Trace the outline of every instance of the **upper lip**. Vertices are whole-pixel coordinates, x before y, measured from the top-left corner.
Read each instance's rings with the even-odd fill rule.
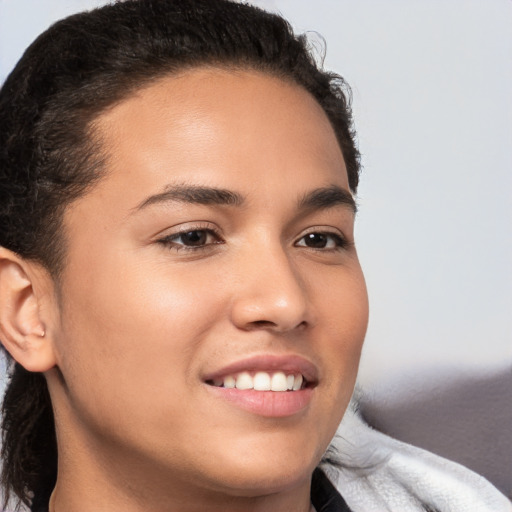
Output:
[[[318,369],[313,363],[301,356],[297,355],[284,355],[260,354],[235,361],[219,369],[206,374],[203,378],[204,381],[210,381],[243,372],[252,372],[263,371],[267,372],[276,371],[280,371],[290,374],[302,374],[305,379],[308,383],[316,383],[318,380]]]

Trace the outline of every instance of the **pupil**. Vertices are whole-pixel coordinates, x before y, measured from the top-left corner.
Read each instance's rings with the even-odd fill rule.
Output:
[[[202,245],[206,242],[206,232],[203,230],[195,230],[182,234],[182,240],[185,245],[189,245],[193,246]]]
[[[306,244],[308,247],[317,248],[323,248],[327,245],[327,240],[326,236],[318,233],[313,233],[306,235]]]

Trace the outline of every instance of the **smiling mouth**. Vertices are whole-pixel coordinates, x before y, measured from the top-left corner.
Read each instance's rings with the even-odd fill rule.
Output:
[[[232,374],[206,381],[207,384],[216,387],[232,389],[245,390],[285,392],[289,392],[298,391],[307,387],[310,385],[301,373],[291,373],[280,371],[268,372],[260,371],[252,373],[245,371],[238,373]]]

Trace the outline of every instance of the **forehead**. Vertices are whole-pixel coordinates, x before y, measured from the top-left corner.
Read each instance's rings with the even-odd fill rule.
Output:
[[[212,68],[200,68],[184,72],[177,76],[168,76],[141,90],[99,118],[97,125],[108,147],[114,150],[131,148],[141,150],[143,146],[148,150],[172,148],[176,157],[179,151],[189,153],[187,159],[194,154],[204,151],[212,152],[212,156],[225,151],[224,145],[230,145],[230,156],[236,156],[251,147],[272,151],[285,142],[285,134],[308,142],[307,149],[313,156],[338,159],[341,155],[333,130],[322,108],[309,93],[300,86],[269,75],[254,71],[241,71]],[[297,155],[301,148],[296,147]]]
[[[118,197],[127,209],[139,203],[142,197],[170,184],[192,182],[246,192],[255,189],[255,193],[277,187],[283,190],[305,192],[310,188],[335,184],[348,189],[348,181],[342,154],[327,116],[313,97],[300,86],[261,72],[200,68],[187,71],[177,76],[167,76],[144,88],[100,116],[95,125],[107,155],[107,178],[100,187],[115,189]]]

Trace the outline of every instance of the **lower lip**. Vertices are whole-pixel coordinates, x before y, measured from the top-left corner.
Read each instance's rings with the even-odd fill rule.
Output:
[[[228,388],[209,386],[211,392],[218,397],[227,401],[239,408],[260,416],[277,418],[291,416],[304,410],[309,404],[311,400],[313,389],[307,388],[295,391],[282,392],[247,390],[239,390],[235,388]]]

